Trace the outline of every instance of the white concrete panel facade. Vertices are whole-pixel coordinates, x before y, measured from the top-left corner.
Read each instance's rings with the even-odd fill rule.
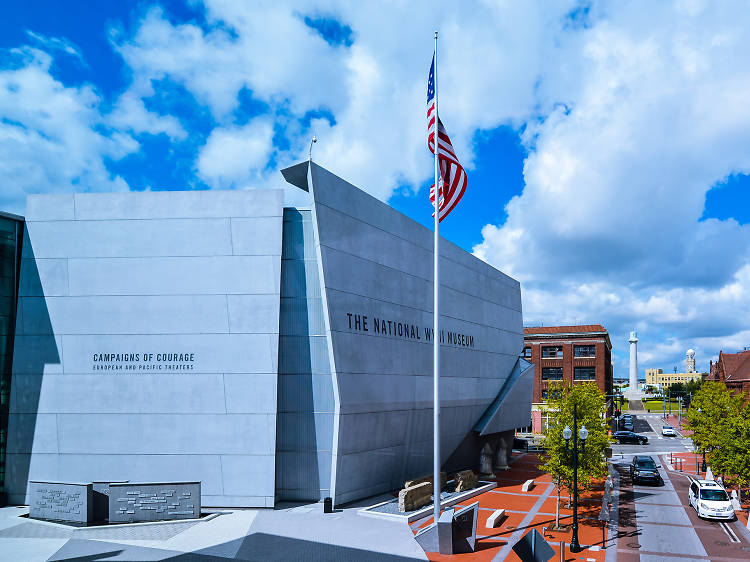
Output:
[[[10,406],[6,488],[11,502],[24,503],[28,480],[201,481],[204,506],[271,507],[279,500],[317,500],[330,495],[339,504],[399,488],[405,480],[429,473],[432,465],[432,232],[325,170],[312,165],[313,195],[308,207],[283,207],[283,190],[46,195],[29,197],[18,299]],[[465,442],[482,416],[494,404],[492,427],[504,427],[501,395],[522,349],[522,315],[519,283],[448,242],[441,241],[441,385],[442,403],[441,448],[444,463]],[[519,403],[508,418],[522,416],[525,406]]]
[[[14,357],[6,488],[11,501],[24,503],[27,480],[128,480],[135,481],[202,480],[203,505],[272,506],[274,495],[281,237],[283,192],[279,189],[229,192],[180,192],[31,196],[28,200]]]
[[[321,262],[324,297],[327,307],[327,326],[337,391],[331,492],[336,503],[400,488],[405,480],[432,473],[432,339],[433,261],[432,232],[313,163],[308,180],[312,182],[317,249]],[[441,390],[441,459],[444,463],[464,440],[503,387],[517,361],[522,345],[522,315],[519,283],[443,239],[441,246]]]

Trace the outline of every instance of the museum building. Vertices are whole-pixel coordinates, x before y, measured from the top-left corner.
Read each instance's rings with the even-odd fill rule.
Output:
[[[28,503],[28,480],[79,482],[102,481],[201,481],[203,506],[270,507],[283,500],[317,500],[330,496],[339,504],[400,488],[404,480],[432,473],[432,341],[437,336],[441,343],[441,459],[447,471],[477,466],[481,447],[530,423],[533,366],[519,357],[523,347],[520,283],[445,240],[441,242],[441,334],[432,334],[432,232],[314,163],[304,162],[281,171],[290,188],[253,190],[31,195],[24,218],[0,214],[0,463],[3,491],[8,503]],[[299,190],[307,205],[285,205],[285,190]]]

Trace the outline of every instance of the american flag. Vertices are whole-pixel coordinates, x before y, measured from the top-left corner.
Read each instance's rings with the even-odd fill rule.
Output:
[[[438,117],[438,163],[440,175],[439,222],[443,220],[453,209],[458,203],[466,190],[467,182],[466,172],[459,162],[447,133],[442,123]],[[427,100],[428,146],[431,153],[435,154],[435,130],[436,112],[434,74],[435,60],[433,55],[428,81]],[[430,190],[430,200],[434,208],[435,186],[433,183]]]

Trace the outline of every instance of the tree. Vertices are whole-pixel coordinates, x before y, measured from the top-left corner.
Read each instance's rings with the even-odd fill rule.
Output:
[[[702,380],[692,380],[687,382],[686,387],[686,391],[693,394],[697,393],[700,389],[703,382]]]
[[[690,429],[693,431],[692,440],[700,452],[705,454],[707,461],[715,472],[724,476],[725,482],[742,486],[746,486],[750,477],[750,406],[744,393],[736,394],[729,390],[720,382],[707,381],[703,383],[693,399],[687,414]]]
[[[684,383],[680,382],[677,382],[672,384],[669,388],[669,392],[671,396],[675,396],[682,395],[685,391],[685,387]]]
[[[567,451],[563,431],[566,425],[573,429],[573,415],[574,403],[577,407],[577,430],[584,424],[589,432],[583,453],[579,453],[578,464],[578,493],[591,488],[594,480],[607,474],[607,461],[603,452],[609,445],[607,428],[605,395],[597,388],[596,383],[582,383],[573,385],[567,384],[558,385],[548,394],[552,397],[548,400],[550,420],[543,442],[545,452],[541,456],[540,469],[551,474],[557,487],[557,502],[556,527],[559,528],[559,506],[561,485],[572,491],[573,474],[572,451]],[[568,446],[573,447],[573,438]]]

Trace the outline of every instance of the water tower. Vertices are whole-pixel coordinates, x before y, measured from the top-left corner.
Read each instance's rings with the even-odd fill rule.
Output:
[[[695,353],[694,349],[688,349],[686,353],[686,373],[696,373]]]

